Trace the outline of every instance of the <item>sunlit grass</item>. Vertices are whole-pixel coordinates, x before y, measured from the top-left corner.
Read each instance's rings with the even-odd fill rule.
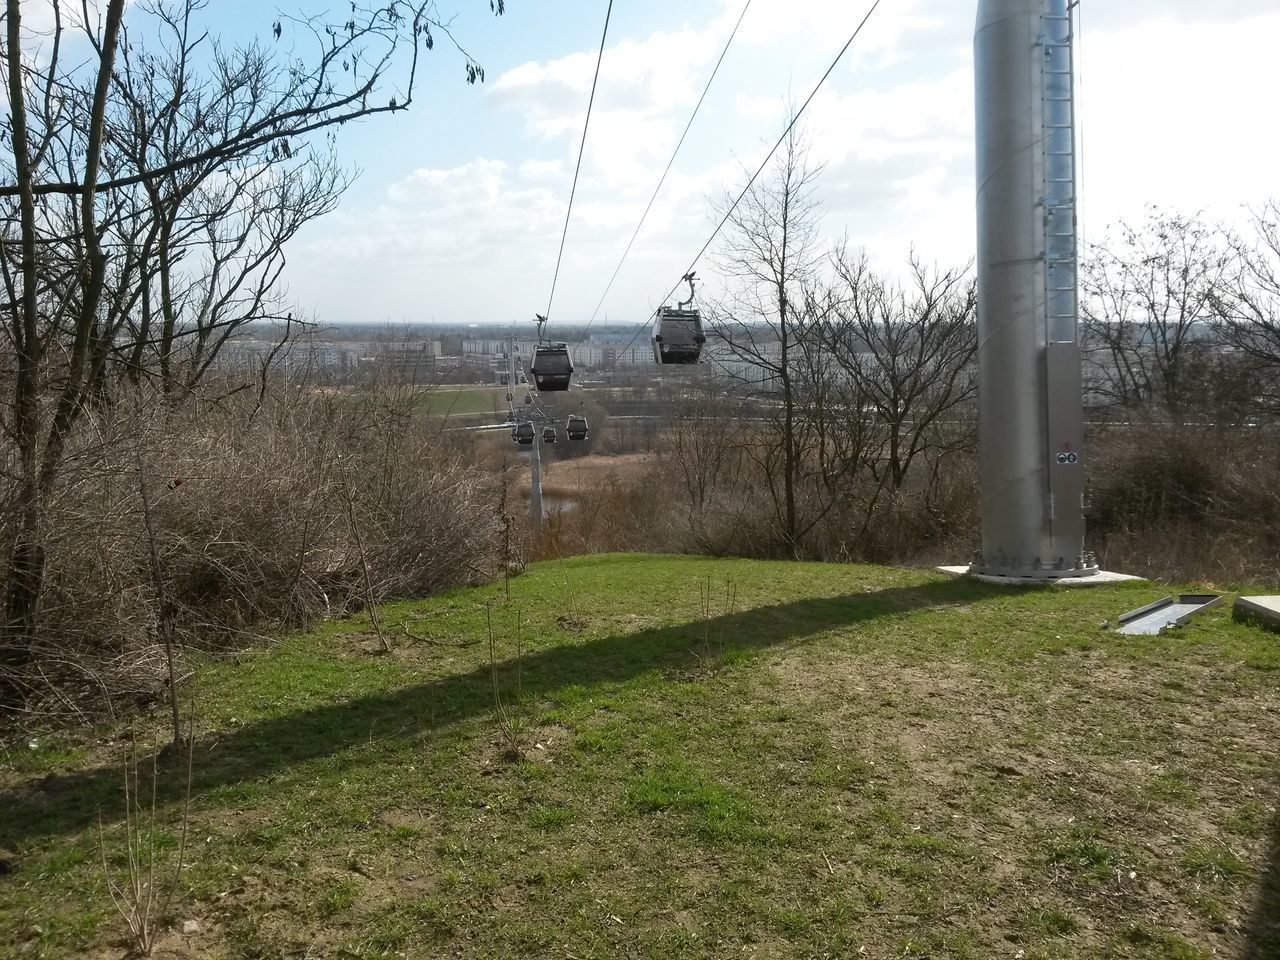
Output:
[[[1253,921],[1275,810],[1280,644],[1215,609],[1168,637],[1119,637],[1099,624],[1169,591],[1156,585],[1006,591],[923,572],[871,567],[618,555],[539,564],[513,582],[510,602],[500,583],[382,610],[394,653],[378,657],[364,616],[201,665],[193,682],[199,725],[189,863],[171,922],[195,917],[202,928],[186,948],[202,956],[652,956],[1049,957],[1160,957],[1240,954],[1249,938],[1274,950],[1276,931]],[[0,845],[15,853],[15,873],[0,879],[0,955],[61,957],[111,948],[117,937],[100,873],[96,823],[118,821],[123,724],[84,735],[44,736],[7,754]],[[493,718],[493,680],[521,718],[521,755],[510,758]],[[160,788],[161,819],[175,819],[181,794],[172,776]],[[133,724],[144,741],[164,727],[144,717]],[[494,622],[499,662],[488,664],[487,623]],[[523,656],[515,660],[517,615]]]

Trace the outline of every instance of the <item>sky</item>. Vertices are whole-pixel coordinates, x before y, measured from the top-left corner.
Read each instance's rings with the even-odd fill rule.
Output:
[[[461,58],[438,43],[412,111],[342,128],[339,155],[362,172],[336,212],[310,226],[289,245],[286,278],[290,300],[321,322],[523,323],[546,308],[607,0],[507,0],[505,17],[492,17],[487,0],[440,0],[442,12],[456,11],[453,30],[487,72],[485,85],[464,84]],[[1079,61],[1084,241],[1101,240],[1108,223],[1141,218],[1148,203],[1241,223],[1249,207],[1279,194],[1280,125],[1270,121],[1276,84],[1274,42],[1280,34],[1280,4],[1273,0],[1083,0]],[[817,187],[828,244],[845,237],[885,269],[897,269],[912,248],[943,265],[967,262],[974,249],[972,33],[976,3],[965,0],[884,0],[802,121],[814,161],[824,166]],[[590,318],[745,0],[616,0],[552,317],[553,322],[581,323]],[[644,230],[600,312],[599,322],[642,323],[667,293],[714,228],[712,201],[741,186],[784,127],[788,103],[802,102],[860,19],[871,0],[752,0],[735,42]],[[215,0],[213,28],[231,32],[269,28],[274,10],[246,0]],[[715,294],[713,271],[703,264],[709,294]]]

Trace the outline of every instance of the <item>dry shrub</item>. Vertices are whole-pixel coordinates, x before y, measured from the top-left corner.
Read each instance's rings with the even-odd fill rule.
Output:
[[[529,544],[530,555],[535,559],[547,559],[573,555],[631,550],[661,552],[668,549],[664,532],[668,520],[661,509],[662,493],[646,476],[626,480],[612,475],[596,486],[572,490],[572,497],[564,497],[549,512],[541,534],[531,536]]]
[[[1090,436],[1090,478],[1089,543],[1105,566],[1149,577],[1183,580],[1210,579],[1228,583],[1280,581],[1280,428],[1255,426],[1219,428],[1149,424],[1109,426]],[[788,557],[761,468],[748,457],[731,457],[710,483],[696,487],[689,482],[690,453],[682,465],[674,442],[668,442],[643,475],[577,492],[572,509],[553,517],[538,556],[625,549],[762,557]],[[921,565],[966,561],[980,540],[981,508],[977,449],[961,448],[935,460],[921,460],[895,496],[880,494],[865,472],[855,475],[830,497],[831,506],[802,542],[800,555],[812,559]],[[816,501],[801,501],[801,512],[814,515],[822,508]],[[695,456],[706,462],[714,451],[698,448]],[[722,442],[732,445],[741,438],[725,434]]]
[[[979,507],[976,454],[965,447],[939,456],[919,456],[904,485],[894,493],[877,483],[867,466],[832,475],[825,483],[816,463],[805,470],[807,476],[797,487],[797,511],[803,536],[796,550],[788,543],[779,520],[781,479],[775,459],[751,454],[748,445],[760,438],[727,415],[699,416],[695,413],[669,427],[667,439],[642,486],[662,492],[654,499],[646,520],[648,530],[660,531],[664,550],[768,558],[799,558],[847,562],[916,563],[966,556],[971,552]]]
[[[175,594],[225,628],[265,621],[299,624],[364,605],[363,562],[368,564],[374,600],[423,596],[440,589],[488,578],[494,574],[500,527],[485,478],[466,467],[461,456],[447,449],[429,423],[414,417],[411,405],[397,395],[307,398],[255,419],[247,430],[225,421],[177,454],[175,474],[192,478],[169,492],[162,510]]]
[[[1090,542],[1106,566],[1145,576],[1175,580],[1210,579],[1230,583],[1255,583],[1280,581],[1280,433],[1275,425],[1215,427],[1163,424],[1123,424],[1097,431],[1092,440]]]
[[[560,490],[544,485],[544,492],[568,503],[564,508],[551,510],[542,539],[531,541],[534,555],[540,558],[606,551],[629,550],[768,558],[791,556],[776,520],[776,511],[759,465],[746,456],[728,458],[729,466],[711,482],[695,488],[669,447],[647,462],[642,472],[629,471],[625,476],[610,475],[595,485]],[[853,485],[834,496],[827,512],[811,493],[800,505],[802,514],[822,517],[805,536],[800,553],[804,558],[847,562],[928,563],[967,557],[972,551],[979,507],[976,459],[971,451],[962,451],[931,465],[893,498],[873,496],[874,488]]]
[[[852,485],[816,530],[810,549],[825,560],[915,565],[966,562],[979,540],[981,501],[976,450],[965,449],[951,452],[933,462],[918,461],[903,487],[894,494],[882,491],[877,497],[874,485],[867,480]]]
[[[1140,430],[1126,425],[1098,432],[1091,453],[1091,520],[1099,531],[1143,530],[1171,523],[1177,524],[1196,523],[1213,513],[1219,494],[1219,470],[1213,450],[1221,446],[1213,436],[1200,429],[1181,430],[1152,426]]]
[[[217,404],[192,404],[173,412],[127,402],[94,414],[53,494],[46,530],[47,571],[36,654],[21,680],[32,695],[27,704],[62,713],[94,714],[121,697],[143,700],[156,696],[163,684],[166,660],[157,645],[159,612],[142,506],[142,484],[146,484],[163,582],[178,637],[185,645],[215,649],[242,646],[279,626],[296,627],[383,600],[424,596],[443,588],[488,580],[500,570],[503,532],[492,481],[466,464],[466,450],[451,446],[431,423],[414,413],[418,398],[409,388],[336,394],[293,389],[260,405],[243,393]]]

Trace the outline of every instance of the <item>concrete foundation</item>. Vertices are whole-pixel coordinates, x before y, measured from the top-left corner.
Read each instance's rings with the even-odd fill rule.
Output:
[[[937,571],[955,576],[965,576],[984,583],[1009,586],[1049,585],[1053,586],[1076,587],[1095,586],[1145,580],[1140,577],[1107,571],[1099,571],[1088,576],[1068,577],[1053,579],[1002,576],[971,572],[970,566],[965,565],[935,567]]]
[[[1280,632],[1280,596],[1244,596],[1237,598],[1233,606],[1233,618],[1239,621],[1254,623],[1268,630]]]

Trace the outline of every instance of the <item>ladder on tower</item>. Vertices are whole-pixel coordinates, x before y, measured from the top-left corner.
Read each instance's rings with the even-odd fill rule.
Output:
[[[1045,318],[1045,419],[1047,435],[1048,524],[1051,535],[1056,536],[1060,517],[1070,533],[1083,510],[1084,491],[1081,357],[1077,333],[1078,293],[1078,261],[1076,215],[1077,179],[1075,151],[1074,28],[1070,4],[1059,0],[1043,0],[1039,41],[1041,52],[1042,136],[1044,191],[1042,199]],[[1087,557],[1059,556],[1055,563],[1082,567]]]
[[[1074,53],[1074,27],[1069,5],[1065,14],[1043,11],[1040,39],[1043,59],[1042,72],[1042,106],[1044,193],[1042,200],[1043,218],[1047,339],[1052,342],[1074,341],[1076,336],[1078,264],[1076,215],[1077,188],[1075,146]]]

